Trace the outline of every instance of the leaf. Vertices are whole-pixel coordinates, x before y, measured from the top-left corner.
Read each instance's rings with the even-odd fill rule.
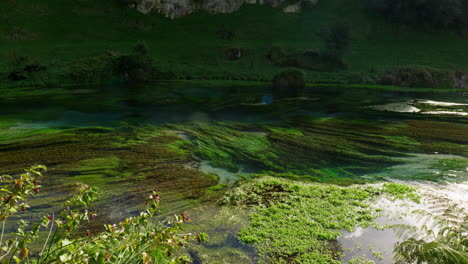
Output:
[[[71,260],[71,256],[69,254],[65,253],[61,255],[60,256],[59,258],[61,262],[66,263],[67,263],[67,261]]]
[[[17,263],[21,263],[21,259],[20,259],[16,256],[13,257],[13,258],[16,262]]]
[[[61,242],[62,246],[64,247],[71,244],[73,243],[71,241],[67,239],[63,239]]]

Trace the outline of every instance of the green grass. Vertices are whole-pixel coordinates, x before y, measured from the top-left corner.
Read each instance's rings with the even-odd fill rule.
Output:
[[[365,73],[372,69],[378,72],[399,65],[421,65],[444,69],[468,69],[468,39],[449,31],[421,32],[392,24],[381,18],[367,14],[364,8],[366,1],[340,0],[321,1],[312,9],[299,14],[286,14],[277,9],[264,6],[248,5],[231,14],[209,14],[199,11],[179,19],[171,20],[155,13],[145,16],[132,9],[120,7],[114,0],[64,2],[59,0],[33,1],[1,1],[0,9],[5,10],[0,17],[0,46],[0,70],[8,69],[8,62],[15,56],[23,55],[47,64],[54,79],[62,76],[73,63],[82,58],[100,55],[107,51],[126,53],[139,41],[145,42],[150,49],[151,55],[157,59],[160,70],[173,72],[176,78],[256,80],[270,80],[280,69],[272,65],[264,56],[272,45],[280,46],[288,52],[298,52],[308,50],[321,50],[323,46],[323,37],[329,26],[339,20],[347,21],[351,24],[352,40],[350,48],[344,59],[349,66],[349,71],[333,73],[307,71],[308,81],[323,82],[350,82],[350,72]],[[229,47],[241,47],[247,50],[246,55],[237,61],[228,61],[224,56],[224,49]],[[215,32],[222,27],[233,30],[236,37],[231,41],[219,39]],[[19,28],[25,37],[18,40],[11,39],[11,31]]]

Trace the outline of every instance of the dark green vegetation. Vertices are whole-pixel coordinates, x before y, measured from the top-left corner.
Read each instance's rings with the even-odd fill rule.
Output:
[[[159,79],[201,79],[270,80],[283,68],[273,64],[266,56],[273,45],[279,47],[287,54],[314,54],[325,49],[325,41],[328,30],[339,21],[347,22],[350,27],[349,47],[343,58],[349,70],[333,72],[316,71],[317,67],[304,67],[309,82],[358,83],[368,82],[375,83],[374,75],[379,76],[388,69],[408,65],[420,65],[443,70],[468,69],[467,39],[459,35],[456,31],[446,30],[427,32],[394,24],[380,15],[370,15],[367,10],[367,1],[339,0],[319,1],[316,6],[299,14],[285,14],[280,10],[263,6],[247,5],[234,14],[209,14],[198,12],[176,20],[164,18],[157,14],[143,15],[113,0],[93,1],[89,0],[65,2],[59,0],[35,1],[4,0],[0,4],[0,46],[0,67],[2,86],[73,84],[85,82],[102,82],[108,79],[122,79],[111,75],[112,70],[107,63],[109,58],[131,56],[133,48],[140,41],[145,41],[150,56],[156,59],[158,74],[152,77]],[[330,61],[316,55],[300,57],[306,65],[323,64]],[[129,76],[138,80],[148,78],[148,72],[141,65]],[[226,59],[226,50],[244,50],[239,60]],[[19,58],[27,58],[28,64],[14,66]],[[7,81],[9,77],[18,81]]]
[[[464,0],[446,0],[442,2],[437,0],[368,0],[370,10],[381,14],[390,19],[396,23],[405,24],[417,28],[428,30],[440,28],[453,28],[463,30],[468,26],[468,1]]]
[[[220,202],[224,204],[258,206],[250,218],[250,224],[241,230],[240,238],[243,242],[255,244],[259,252],[260,258],[259,263],[340,263],[340,251],[333,243],[342,229],[351,231],[359,225],[364,227],[372,224],[377,214],[377,210],[369,206],[369,199],[378,197],[382,193],[393,195],[393,191],[388,192],[387,186],[382,189],[374,187],[339,187],[331,185],[307,184],[268,177],[264,177],[244,183],[227,193]],[[399,189],[398,195],[402,198],[406,195],[416,197],[413,190],[401,185],[392,184]]]

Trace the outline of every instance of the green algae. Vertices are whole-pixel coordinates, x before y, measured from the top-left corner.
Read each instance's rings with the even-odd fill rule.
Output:
[[[223,168],[233,171],[238,171],[240,164],[245,163],[252,164],[261,170],[282,174],[288,178],[290,174],[295,175],[305,175],[301,178],[322,182],[337,182],[342,178],[342,184],[348,185],[359,181],[359,174],[377,171],[385,167],[400,164],[404,162],[401,158],[406,157],[408,153],[431,153],[435,152],[463,154],[466,147],[462,138],[467,128],[465,124],[451,124],[452,130],[445,134],[438,132],[445,130],[446,122],[415,120],[402,123],[392,122],[374,123],[361,120],[319,119],[308,119],[310,120],[292,121],[275,124],[244,124],[224,122],[218,122],[203,124],[172,125],[167,128],[187,134],[190,139],[186,141],[181,141],[182,148],[174,147],[185,154],[191,152],[200,158],[210,161],[212,166]],[[419,179],[424,179],[427,175],[420,175]]]
[[[454,159],[439,159],[436,164],[432,165],[430,168],[438,169],[442,169],[446,171],[452,170],[455,171],[462,171],[467,170],[468,166],[468,160],[464,159],[456,158],[452,158]]]
[[[29,137],[34,136],[43,137],[44,135],[58,133],[64,131],[61,129],[50,128],[32,129],[17,129],[10,127],[6,128],[0,128],[0,144],[4,143],[5,141],[18,140],[22,140]]]
[[[0,151],[9,155],[0,155],[0,161],[2,172],[14,172],[33,163],[39,163],[46,164],[49,168],[44,180],[46,187],[41,195],[35,202],[31,214],[45,213],[50,215],[58,205],[68,197],[73,190],[72,185],[82,183],[99,188],[102,198],[94,205],[99,216],[91,228],[100,228],[101,223],[117,221],[139,210],[148,193],[154,190],[159,191],[164,202],[161,208],[162,213],[179,213],[196,205],[196,199],[204,196],[208,188],[217,184],[218,180],[217,176],[205,174],[185,165],[195,160],[190,155],[175,151],[168,146],[181,139],[172,132],[144,131],[140,137],[136,136],[134,131],[121,131],[110,129],[92,128],[67,130],[47,135],[31,135],[23,138],[4,141],[0,145]],[[135,137],[145,143],[134,144],[130,141]],[[116,142],[123,143],[118,145],[112,143]]]
[[[230,191],[220,200],[220,204],[231,204],[239,206],[254,206],[254,211],[250,215],[250,224],[241,230],[238,238],[245,243],[254,245],[257,249],[260,256],[259,263],[340,263],[340,252],[331,247],[330,242],[335,240],[340,234],[342,229],[351,231],[358,226],[366,227],[373,224],[379,210],[369,206],[369,199],[373,199],[384,193],[396,198],[413,198],[414,189],[398,184],[386,186],[382,188],[368,186],[352,187],[340,187],[332,185],[312,184],[305,184],[300,182],[268,177],[262,177],[245,182]]]
[[[237,162],[245,161],[248,162],[257,162],[261,163],[267,159],[270,155],[266,151],[270,144],[265,135],[248,131],[244,131],[232,128],[228,125],[224,123],[217,123],[212,125],[194,125],[190,126],[186,125],[171,126],[171,128],[182,131],[194,139],[193,142],[196,146],[194,154],[199,157],[210,161],[211,165],[218,167],[225,168],[234,172],[238,170]]]

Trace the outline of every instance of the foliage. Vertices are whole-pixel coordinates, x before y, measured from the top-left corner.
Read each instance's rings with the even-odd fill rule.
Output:
[[[459,22],[466,13],[463,12],[464,0],[398,0],[369,0],[369,6],[371,10],[382,14],[395,22],[421,28],[443,28],[452,26]]]
[[[237,205],[251,205],[258,206],[250,217],[251,221],[250,225],[242,229],[239,235],[241,241],[256,245],[260,255],[260,263],[339,263],[337,252],[333,252],[329,246],[329,241],[336,239],[342,229],[352,231],[357,225],[366,226],[372,224],[376,212],[367,204],[366,200],[377,195],[379,191],[371,187],[350,187],[346,188],[330,185],[307,185],[286,180],[264,177],[259,179],[254,179],[227,193],[219,202],[223,204],[227,203]]]
[[[111,79],[113,74],[113,62],[115,59],[115,54],[107,53],[107,54],[99,56],[84,58],[82,58],[74,62],[70,67],[70,71],[69,78],[74,81],[78,83],[91,83],[107,81]]]
[[[307,51],[298,53],[294,53],[288,54],[284,52],[282,48],[274,46],[269,51],[266,56],[271,63],[276,66],[283,67],[296,67],[309,70],[326,72],[329,71],[334,71],[343,70],[348,67],[342,62],[341,58],[333,54],[333,52],[328,53],[326,52],[319,52],[312,50]]]
[[[41,59],[41,63],[48,66],[51,79],[59,79],[59,85],[77,84],[74,80],[61,79],[70,74],[70,66],[84,58],[90,58],[111,49],[127,55],[135,44],[135,40],[143,39],[147,42],[153,57],[158,59],[158,70],[174,74],[158,75],[157,78],[169,78],[207,80],[237,80],[268,81],[279,70],[264,57],[271,45],[280,45],[290,54],[301,53],[306,50],[317,50],[322,47],[324,26],[333,24],[338,19],[352,23],[352,50],[345,55],[350,70],[331,72],[306,68],[308,82],[354,83],[349,74],[355,72],[367,73],[370,67],[380,71],[400,65],[422,65],[446,69],[452,67],[460,69],[468,67],[468,56],[465,51],[468,40],[449,31],[432,34],[428,32],[412,32],[381,19],[381,15],[369,16],[361,12],[368,1],[338,0],[322,1],[306,12],[284,16],[283,11],[258,5],[245,5],[233,15],[217,14],[208,15],[195,13],[178,20],[170,20],[158,15],[143,16],[132,8],[123,8],[119,1],[99,1],[83,0],[67,3],[60,0],[49,0],[45,2],[36,1],[19,4],[15,1],[0,1],[0,10],[10,10],[0,15],[0,36],[6,36],[16,27],[36,36],[3,41],[0,53],[0,71],[5,72],[7,59],[14,53]],[[224,40],[220,40],[216,33],[223,24],[235,33],[236,46],[250,50],[244,59],[225,63],[220,60],[220,53],[228,43]],[[0,86],[17,87],[22,84],[2,80]],[[51,26],[49,21],[62,21]],[[180,32],[194,32],[189,35]]]
[[[132,54],[120,56],[116,59],[115,64],[115,73],[121,78],[128,81],[130,86],[137,86],[145,83],[151,80],[155,76],[156,72],[156,68],[154,59],[149,55],[148,47],[145,45],[140,43],[135,46]]]
[[[468,224],[465,217],[465,219],[456,225],[442,220],[437,221],[435,226],[427,227],[426,225],[416,230],[413,236],[403,242],[398,244],[394,249],[395,255],[394,259],[398,262],[402,261],[407,262],[420,264],[425,263],[452,264],[461,264],[468,263]],[[404,229],[406,233],[409,229]]]
[[[299,70],[292,69],[290,70],[282,71],[274,76],[273,83],[274,91],[284,93],[288,93],[293,95],[298,96],[302,93],[305,87],[305,76],[304,72]]]
[[[325,39],[325,53],[332,57],[338,58],[342,58],[345,53],[349,47],[350,41],[351,41],[350,36],[350,27],[348,23],[342,22],[336,22],[330,29]]]
[[[426,67],[416,66],[405,66],[403,67],[399,67],[392,69],[387,70],[380,78],[378,82],[385,85],[393,85],[411,87],[433,88],[442,87],[454,87],[454,83],[453,72],[449,71],[443,71],[443,70]]]
[[[37,73],[43,72],[47,70],[47,66],[44,65],[38,62],[32,61],[29,57],[23,56],[18,56],[13,59],[10,64],[10,71],[8,74],[8,79],[12,81],[20,81],[30,79],[36,77]]]
[[[206,234],[186,233],[181,235],[182,224],[190,220],[185,213],[175,217],[174,221],[165,226],[156,223],[152,220],[159,205],[160,197],[158,193],[153,192],[146,201],[146,210],[138,216],[128,218],[117,224],[107,224],[104,231],[94,235],[87,229],[83,235],[81,229],[84,223],[96,217],[96,213],[88,211],[88,207],[95,199],[97,194],[96,189],[83,185],[78,194],[67,201],[63,205],[64,209],[55,217],[55,215],[43,216],[40,222],[28,223],[22,219],[19,223],[17,232],[10,234],[4,243],[3,239],[6,219],[20,209],[24,210],[28,207],[27,202],[31,194],[40,192],[40,183],[41,171],[45,170],[45,166],[33,166],[24,173],[16,177],[6,175],[2,176],[1,201],[2,201],[0,215],[3,222],[2,234],[0,239],[1,263],[9,263],[13,260],[17,263],[117,263],[186,263],[191,260],[186,256],[171,257],[175,249],[182,246],[190,240],[205,241]],[[47,237],[40,252],[30,252],[31,245],[42,235],[41,230],[49,231]]]

